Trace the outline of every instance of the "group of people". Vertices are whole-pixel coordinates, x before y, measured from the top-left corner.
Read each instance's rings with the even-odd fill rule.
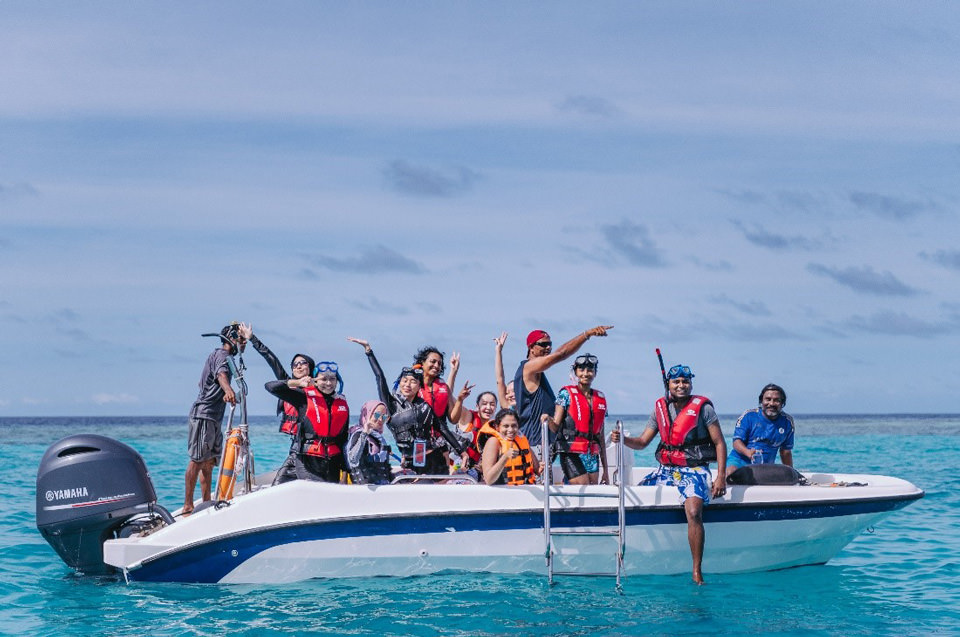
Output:
[[[232,323],[220,332],[222,345],[207,357],[200,380],[200,392],[189,416],[188,462],[183,514],[192,513],[197,479],[205,501],[211,498],[212,471],[224,444],[221,424],[227,403],[235,403],[229,360],[250,343],[267,362],[277,379],[266,383],[266,390],[277,397],[280,431],[291,436],[290,453],[276,473],[274,485],[297,479],[384,485],[394,478],[393,454],[383,434],[387,426],[396,442],[399,472],[431,476],[465,473],[489,485],[535,484],[543,469],[539,460],[546,444],[551,465],[556,459],[568,484],[608,484],[605,425],[607,402],[603,392],[593,387],[600,361],[590,353],[574,356],[591,337],[605,337],[614,326],[600,325],[584,331],[554,349],[549,332],[533,329],[526,338],[526,356],[520,363],[512,381],[506,382],[501,354],[508,334],[494,339],[497,392],[483,391],[477,396],[474,410],[464,404],[475,388],[468,381],[453,395],[460,364],[458,353],[450,356],[447,380],[445,355],[435,347],[422,347],[390,385],[368,341],[351,337],[347,339],[363,348],[373,373],[378,397],[362,404],[358,421],[352,424],[338,364],[296,353],[288,371],[246,323]],[[787,394],[774,383],[762,388],[757,407],[744,413],[737,422],[729,455],[714,406],[708,398],[692,394],[693,373],[686,365],[677,365],[664,372],[665,395],[659,399],[641,435],[621,437],[623,446],[642,450],[659,435],[660,441],[655,454],[660,466],[640,483],[677,487],[687,520],[694,581],[703,583],[701,568],[704,540],[702,506],[726,493],[726,478],[740,466],[774,462],[778,450],[783,463],[792,467],[793,419],[783,411]],[[544,372],[572,356],[570,383],[555,393]],[[620,444],[619,432],[613,431],[609,440]],[[715,477],[708,468],[711,461],[718,464]],[[549,440],[541,439],[545,427]]]

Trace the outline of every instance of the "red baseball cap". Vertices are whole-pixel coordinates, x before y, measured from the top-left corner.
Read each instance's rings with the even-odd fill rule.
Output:
[[[528,348],[532,347],[537,341],[544,337],[549,336],[548,332],[541,330],[532,330],[528,335],[526,341]]]

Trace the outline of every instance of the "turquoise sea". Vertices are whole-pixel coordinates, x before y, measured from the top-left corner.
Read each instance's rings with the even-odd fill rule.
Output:
[[[264,635],[290,633],[353,635],[709,635],[769,632],[786,635],[901,635],[960,634],[960,473],[954,468],[960,448],[960,416],[898,415],[866,416],[798,416],[795,461],[798,469],[888,474],[908,479],[926,491],[925,498],[894,514],[860,537],[826,565],[740,575],[707,575],[707,586],[695,587],[687,576],[628,577],[619,593],[610,579],[569,578],[549,587],[544,577],[451,573],[428,577],[315,580],[284,586],[240,586],[124,583],[112,578],[75,577],[36,531],[34,505],[37,464],[49,444],[70,433],[91,432],[118,438],[143,454],[162,503],[175,509],[182,501],[186,427],[185,417],[129,418],[0,418],[0,622],[0,635]],[[251,418],[251,436],[259,472],[276,467],[285,455],[288,439],[277,433],[273,417]],[[635,454],[638,466],[654,464],[649,450]],[[643,417],[624,417],[626,428],[639,431]],[[735,417],[720,417],[729,440]]]

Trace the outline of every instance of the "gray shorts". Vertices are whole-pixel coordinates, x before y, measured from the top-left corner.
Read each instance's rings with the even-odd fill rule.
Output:
[[[223,434],[221,428],[221,423],[214,420],[203,418],[189,418],[188,451],[190,460],[200,463],[213,459],[215,465],[219,460],[223,446]]]

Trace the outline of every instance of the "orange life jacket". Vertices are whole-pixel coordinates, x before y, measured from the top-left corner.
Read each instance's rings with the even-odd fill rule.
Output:
[[[518,433],[512,441],[503,438],[496,429],[492,427],[490,423],[485,423],[479,431],[483,435],[478,436],[478,444],[481,439],[484,446],[491,436],[495,436],[499,440],[501,447],[501,453],[505,453],[511,446],[515,446],[520,452],[518,456],[507,460],[503,472],[507,485],[534,484],[536,480],[531,459],[532,452],[528,441],[526,437]]]

